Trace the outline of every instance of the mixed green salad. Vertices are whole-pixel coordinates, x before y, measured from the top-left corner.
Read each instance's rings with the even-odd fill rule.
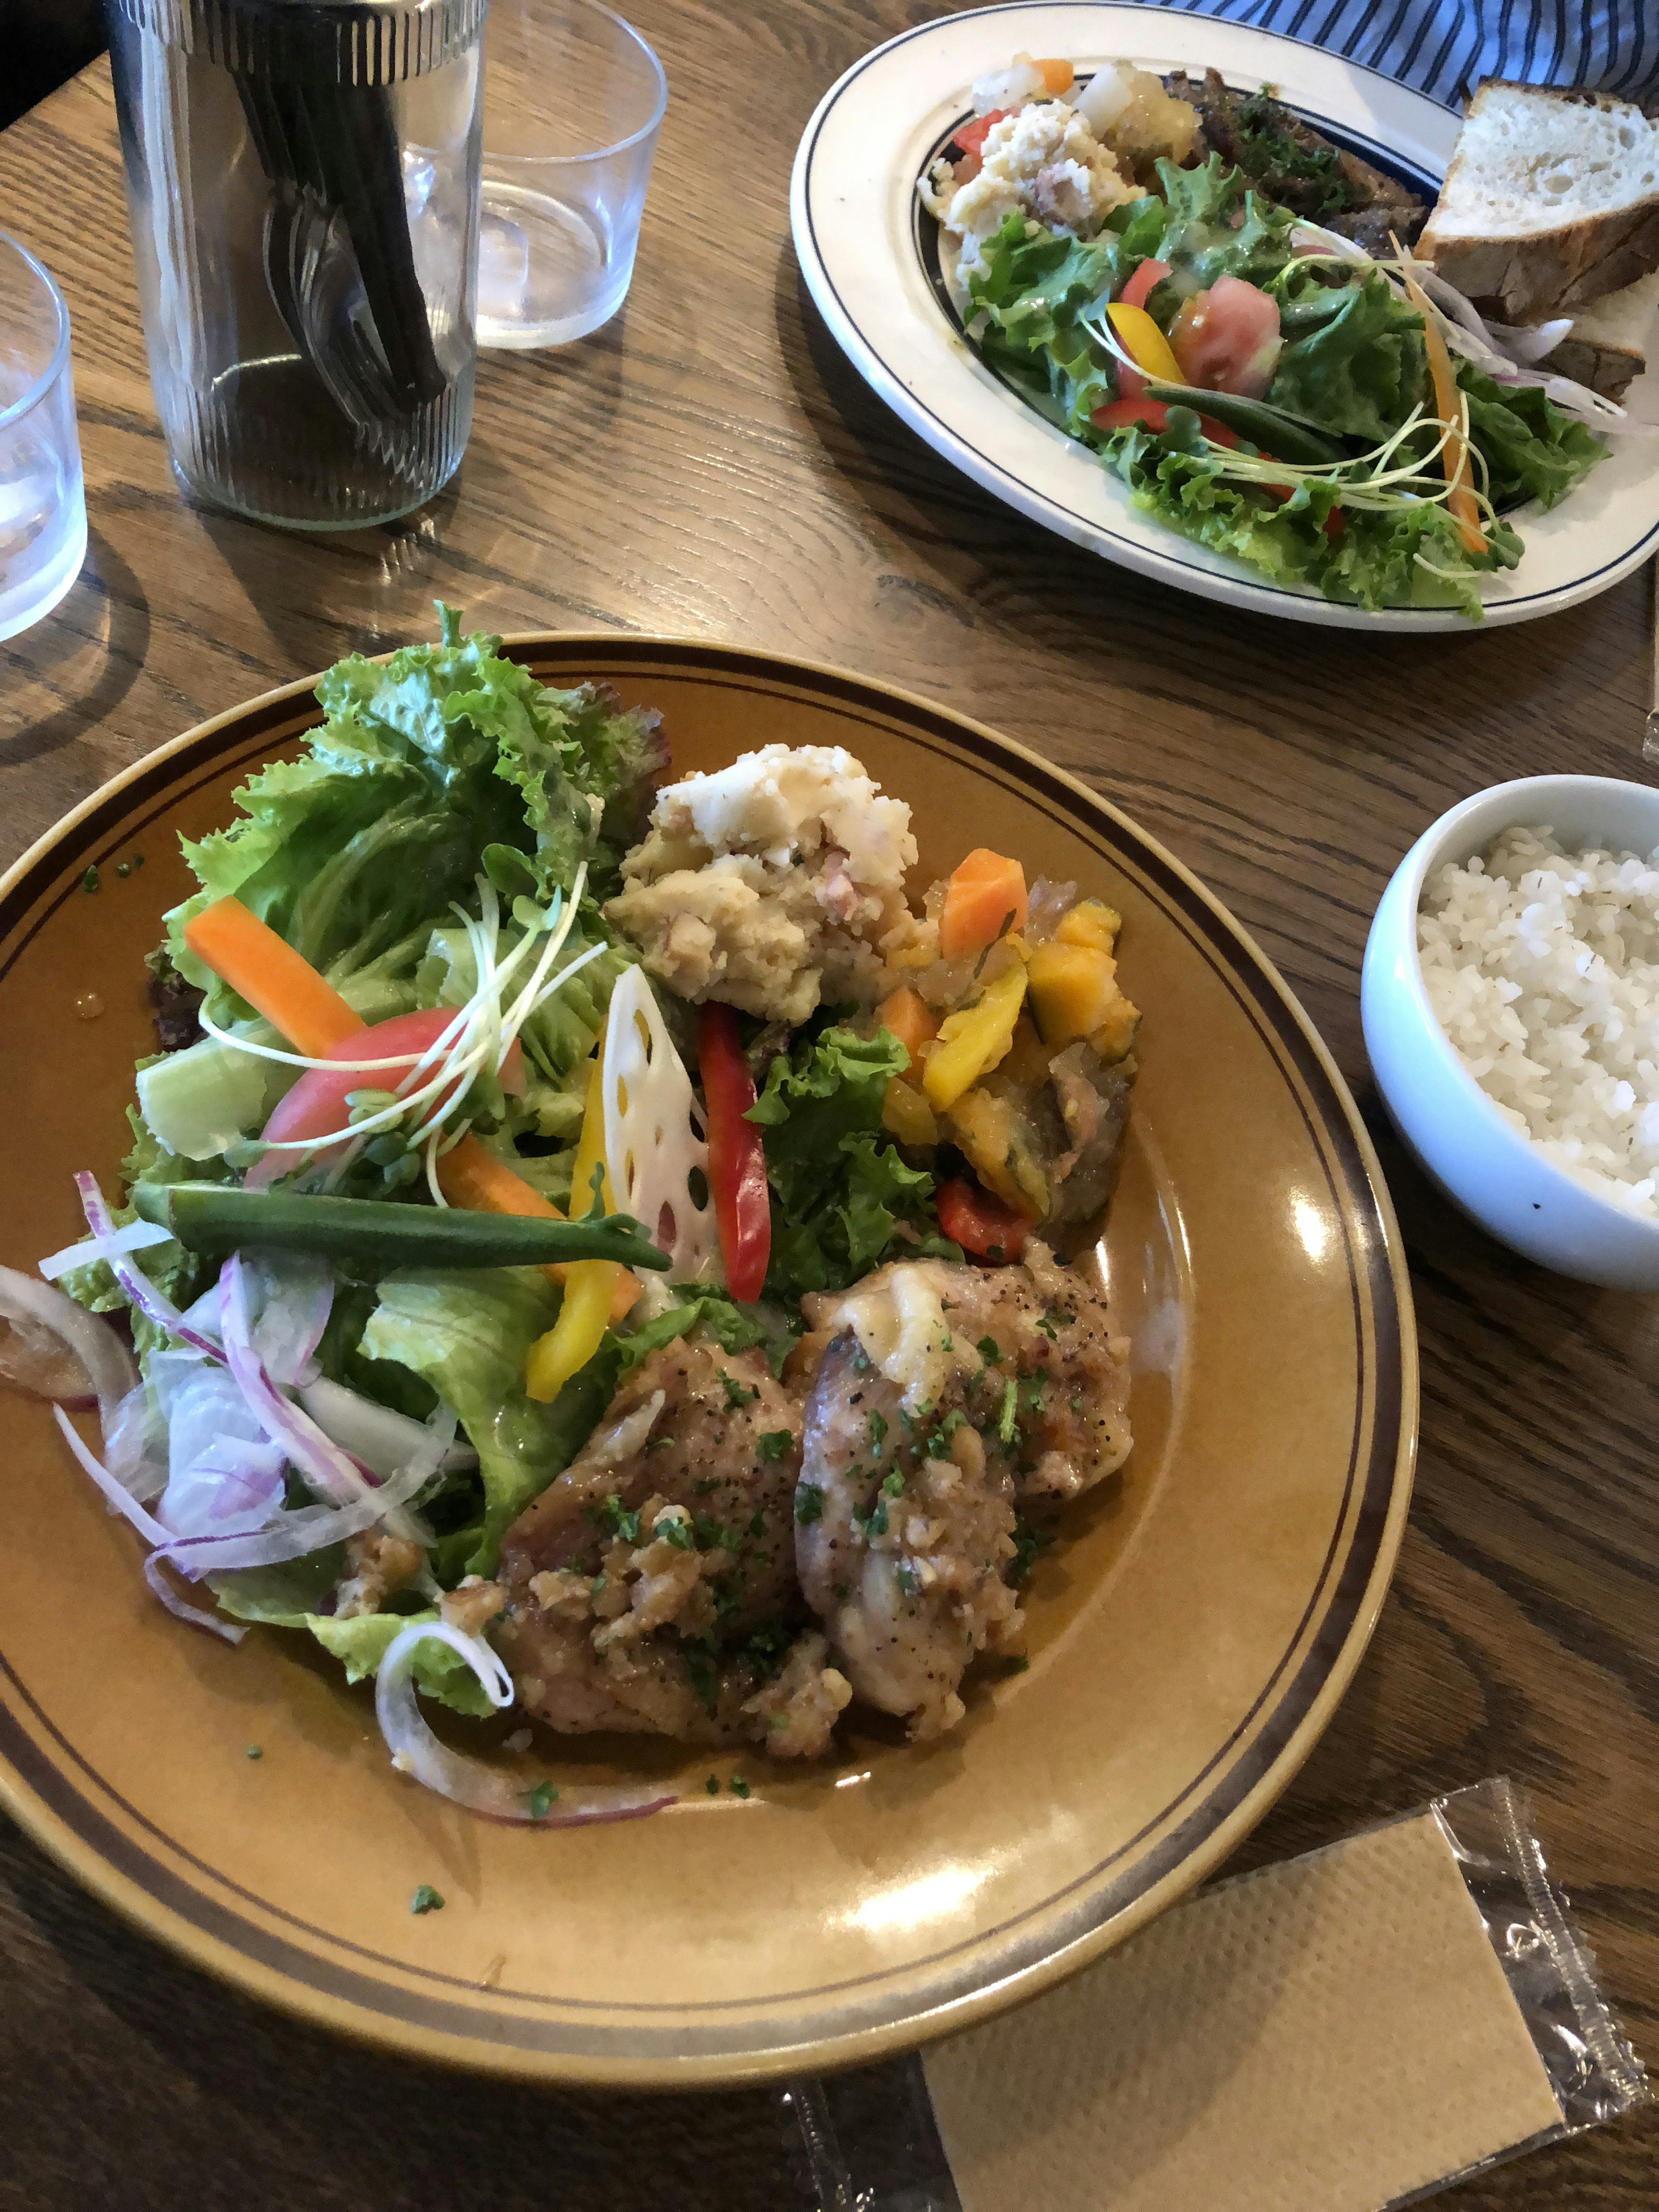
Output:
[[[1567,495],[1607,452],[1603,437],[1544,390],[1550,379],[1514,368],[1471,308],[1406,250],[1385,260],[1266,199],[1214,152],[1198,167],[1157,160],[1152,188],[1110,209],[1091,236],[1034,220],[1024,204],[1012,208],[967,265],[958,294],[969,334],[988,363],[1122,479],[1135,506],[1215,552],[1239,558],[1277,584],[1309,586],[1358,607],[1450,606],[1480,618],[1481,575],[1519,562],[1523,543],[1508,513],[1529,500],[1548,508]]]

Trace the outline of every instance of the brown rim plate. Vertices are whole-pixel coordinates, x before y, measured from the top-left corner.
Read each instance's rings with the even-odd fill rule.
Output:
[[[851,1725],[836,1759],[812,1771],[634,1741],[570,1743],[558,1757],[574,1781],[647,1772],[681,1793],[670,1812],[617,1827],[537,1833],[477,1823],[391,1771],[367,1696],[291,1637],[259,1629],[234,1650],[174,1624],[145,1594],[137,1548],[64,1454],[43,1407],[6,1397],[3,1493],[15,1569],[0,1628],[0,1799],[70,1872],[133,1921],[216,1974],[307,2018],[406,2052],[510,2074],[626,2086],[698,2087],[870,2059],[962,2027],[1040,1990],[1123,1939],[1218,1863],[1274,1801],[1329,1720],[1376,1620],[1407,1512],[1416,1438],[1417,1357],[1405,1262],[1381,1174],[1350,1095],[1304,1012],[1243,930],[1165,850],[1076,781],[968,719],[848,673],[702,643],[599,635],[526,637],[511,650],[555,684],[593,676],[663,711],[678,768],[710,767],[768,740],[844,744],[915,811],[925,883],[974,844],[995,842],[1121,909],[1123,979],[1146,1015],[1131,1139],[1103,1254],[1115,1310],[1134,1340],[1134,1452],[1122,1478],[1081,1503],[1031,1581],[1028,1669],[978,1683],[958,1733],[921,1750],[876,1721]],[[234,787],[319,719],[308,683],[278,690],[187,732],[94,793],[0,883],[0,1001],[18,1146],[3,1168],[3,1261],[23,1268],[75,1234],[74,1168],[115,1180],[135,1054],[150,1048],[141,957],[188,881],[176,843],[230,819]],[[419,1882],[444,1894],[442,1911],[410,1912]],[[81,1019],[75,1001],[94,990],[105,1011]]]

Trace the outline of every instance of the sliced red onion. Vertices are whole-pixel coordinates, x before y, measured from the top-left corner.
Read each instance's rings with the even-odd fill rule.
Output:
[[[279,1445],[313,1491],[337,1505],[358,1499],[371,1492],[374,1486],[349,1455],[333,1443],[313,1419],[276,1390],[253,1347],[249,1322],[245,1274],[240,1255],[233,1253],[224,1262],[221,1275],[221,1316],[224,1358],[248,1405],[272,1442]]]
[[[174,1539],[249,1534],[263,1528],[283,1509],[285,1458],[275,1444],[220,1435],[170,1479],[155,1515]]]
[[[248,1633],[246,1626],[230,1623],[214,1612],[210,1612],[189,1603],[173,1587],[163,1570],[163,1555],[156,1551],[147,1555],[143,1564],[144,1579],[153,1593],[170,1613],[190,1625],[207,1631],[235,1646]]]
[[[167,1464],[151,1447],[149,1392],[140,1383],[122,1400],[104,1431],[106,1472],[141,1504],[148,1502],[165,1487],[169,1476]]]
[[[55,1281],[66,1273],[101,1259],[113,1261],[127,1253],[170,1241],[170,1232],[158,1224],[140,1220],[106,1235],[83,1238],[37,1261],[38,1271],[47,1279]]]
[[[211,1358],[222,1357],[218,1346],[192,1330],[164,1294],[125,1257],[118,1255],[110,1262],[115,1279],[135,1309],[170,1334]],[[78,1171],[74,1178],[89,1228],[95,1237],[108,1238],[115,1233],[112,1218],[99,1184],[88,1171]]]
[[[298,1393],[301,1403],[326,1435],[374,1476],[384,1480],[404,1466],[413,1454],[428,1449],[431,1441],[430,1427],[325,1376],[303,1384]],[[444,1453],[439,1465],[445,1469],[477,1466],[477,1453],[453,1447]]]
[[[40,1389],[38,1395],[57,1399],[95,1397],[106,1431],[121,1403],[137,1383],[137,1372],[129,1352],[109,1323],[87,1310],[60,1291],[13,1269],[0,1267],[0,1313],[22,1340],[22,1351],[39,1358],[41,1382],[58,1380],[60,1387]],[[81,1387],[70,1393],[60,1386],[66,1375],[52,1377],[50,1352],[41,1340],[43,1334],[65,1346],[82,1371]]]
[[[184,1574],[194,1580],[208,1574],[283,1563],[341,1542],[383,1522],[398,1529],[399,1510],[431,1478],[431,1461],[414,1462],[382,1486],[367,1489],[364,1495],[343,1505],[319,1504],[279,1512],[257,1531],[174,1537],[163,1531],[158,1548]]]
[[[149,1545],[165,1545],[169,1540],[167,1531],[105,1467],[86,1445],[60,1407],[53,1406],[53,1413],[72,1452],[106,1498],[112,1510],[125,1516]]]
[[[334,1278],[325,1262],[313,1257],[286,1255],[263,1256],[248,1264],[261,1294],[260,1314],[251,1332],[252,1346],[271,1381],[281,1388],[289,1388],[306,1376],[329,1320],[334,1297]]]
[[[453,1802],[494,1820],[552,1829],[643,1817],[674,1802],[672,1794],[653,1786],[591,1790],[578,1795],[560,1793],[540,1818],[531,1808],[534,1785],[526,1790],[522,1779],[450,1749],[434,1735],[420,1713],[413,1677],[415,1658],[422,1642],[430,1639],[446,1644],[466,1662],[493,1706],[503,1711],[514,1701],[512,1680],[497,1652],[486,1642],[441,1621],[413,1624],[395,1637],[380,1662],[376,1679],[376,1714],[395,1767]]]

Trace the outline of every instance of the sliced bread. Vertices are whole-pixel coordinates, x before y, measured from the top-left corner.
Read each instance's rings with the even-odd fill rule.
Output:
[[[1416,249],[1447,279],[1508,324],[1528,324],[1582,309],[1659,267],[1659,126],[1633,104],[1601,93],[1486,81],[1472,97],[1439,199]]]
[[[1659,315],[1659,271],[1599,301],[1573,320],[1571,333],[1545,358],[1542,367],[1581,383],[1610,399],[1620,400],[1632,380],[1645,369],[1656,317]]]

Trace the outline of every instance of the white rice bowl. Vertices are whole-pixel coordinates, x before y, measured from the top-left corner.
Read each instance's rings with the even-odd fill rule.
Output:
[[[1430,1004],[1462,1060],[1502,1113],[1553,1164],[1627,1213],[1659,1221],[1659,849],[1648,858],[1595,848],[1570,853],[1547,827],[1507,829],[1480,856],[1434,870],[1425,884],[1417,923],[1421,968]]]

